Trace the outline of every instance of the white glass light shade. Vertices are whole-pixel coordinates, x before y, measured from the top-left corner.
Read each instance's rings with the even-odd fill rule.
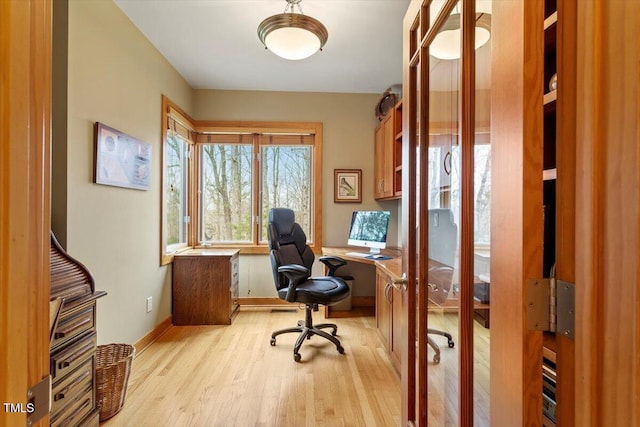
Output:
[[[451,60],[460,58],[461,48],[460,14],[452,14],[448,19],[443,28],[435,37],[429,47],[430,55],[443,60]],[[482,14],[476,23],[475,32],[475,49],[477,50],[488,42],[490,38],[490,19],[488,14]]]
[[[454,30],[448,30],[439,32],[429,46],[429,53],[434,57],[445,60],[452,60],[460,57],[461,41],[461,33],[459,29]]]
[[[325,26],[314,18],[305,15],[293,13],[285,13],[272,16],[264,20],[258,27],[258,36],[267,49],[280,56],[286,59],[295,60],[303,59],[312,55],[323,47],[328,38],[328,33]]]
[[[319,38],[311,32],[301,28],[289,27],[285,27],[273,31],[265,37],[265,45],[270,51],[283,58],[291,60],[298,60],[306,58],[314,54],[320,49],[321,45]]]

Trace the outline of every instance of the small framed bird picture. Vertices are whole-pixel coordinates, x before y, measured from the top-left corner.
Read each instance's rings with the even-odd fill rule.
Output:
[[[334,203],[362,203],[362,169],[334,169]]]

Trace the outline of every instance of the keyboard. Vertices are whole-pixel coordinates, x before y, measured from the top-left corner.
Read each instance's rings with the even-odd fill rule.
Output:
[[[364,258],[374,254],[372,254],[368,252],[348,252],[344,254],[347,256],[348,256]]]

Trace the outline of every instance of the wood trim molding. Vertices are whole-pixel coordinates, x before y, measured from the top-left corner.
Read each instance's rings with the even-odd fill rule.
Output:
[[[403,86],[402,145],[402,224],[402,271],[406,273],[408,278],[407,291],[402,294],[402,312],[400,317],[401,343],[400,367],[401,385],[401,425],[405,426],[416,421],[416,325],[416,288],[415,279],[417,272],[415,262],[409,262],[410,259],[415,260],[416,252],[416,203],[417,199],[416,186],[417,170],[415,152],[417,145],[418,107],[425,106],[424,91],[416,88],[419,71],[409,57],[420,58],[422,50],[415,41],[416,27],[421,12],[422,0],[412,0],[403,19]],[[427,396],[420,394],[419,398],[424,400],[425,406]],[[420,120],[421,129],[425,129],[425,124]],[[417,92],[422,94],[421,99],[417,99]],[[420,78],[420,83],[424,84],[425,80]],[[417,51],[412,53],[412,48]],[[425,111],[422,107],[420,111]]]
[[[0,311],[2,318],[0,325],[0,393],[4,402],[27,405],[27,389],[49,375],[49,303],[50,163],[51,125],[52,33],[52,0],[27,0],[21,1],[0,1],[0,138],[4,154],[0,159]],[[13,413],[3,410],[0,414],[0,425],[26,425],[26,413]],[[33,426],[49,425],[48,409],[47,414]]]
[[[476,68],[475,53],[475,2],[466,0],[463,4],[462,15],[461,102],[459,130],[461,137],[461,193],[460,232],[460,279],[459,342],[459,413],[458,424],[463,427],[470,427],[474,425],[474,371],[473,367],[474,343],[473,331],[474,311],[474,174],[475,126],[475,72]]]
[[[263,307],[274,306],[288,306],[293,304],[275,297],[256,297],[254,298],[244,297],[239,299],[239,304],[242,309],[242,307],[259,306]]]
[[[160,337],[172,327],[172,316],[168,316],[167,318],[160,323],[153,329],[148,333],[140,339],[134,343],[134,347],[136,351],[136,356],[138,356]]]
[[[491,208],[491,320],[492,326],[490,348],[491,357],[490,366],[490,417],[492,425],[542,425],[542,336],[540,332],[526,330],[524,304],[526,279],[541,276],[543,227],[540,219],[542,207],[543,72],[543,40],[541,36],[544,1],[526,2],[494,2],[492,11],[491,94],[492,193]],[[512,23],[518,22],[519,31],[514,33]]]
[[[557,176],[556,183],[556,228],[556,277],[560,280],[575,284],[575,244],[576,240],[575,229],[576,207],[576,60],[577,56],[576,41],[576,14],[577,2],[573,0],[558,1],[557,19],[557,78],[564,83],[557,88],[556,155]],[[558,334],[555,337],[556,353],[556,370],[559,374],[556,386],[556,400],[558,404],[556,411],[556,426],[571,426],[575,425],[575,365],[575,341]]]
[[[248,297],[239,298],[239,303],[241,307],[248,307],[255,306],[259,307],[278,306],[288,306],[293,304],[274,297],[256,297],[252,298]],[[371,296],[352,296],[352,306],[357,307],[375,307],[375,297]]]

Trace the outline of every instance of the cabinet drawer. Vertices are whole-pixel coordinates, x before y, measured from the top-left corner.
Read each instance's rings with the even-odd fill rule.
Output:
[[[95,357],[92,356],[79,366],[75,371],[55,382],[52,388],[52,406],[51,413],[53,418],[65,407],[77,397],[86,394],[87,391],[93,391],[93,378]]]
[[[50,419],[50,426],[53,427],[76,426],[90,413],[94,410],[95,405],[93,389],[89,389],[82,393],[80,393],[72,400],[67,404],[62,407],[58,413],[52,415]]]
[[[54,348],[64,343],[88,330],[94,328],[95,324],[95,303],[88,306],[62,314],[54,333],[54,338],[51,347]]]
[[[57,352],[51,355],[51,376],[54,381],[72,371],[95,354],[96,340],[96,334],[94,330],[85,335],[87,336],[80,337],[76,343]]]

